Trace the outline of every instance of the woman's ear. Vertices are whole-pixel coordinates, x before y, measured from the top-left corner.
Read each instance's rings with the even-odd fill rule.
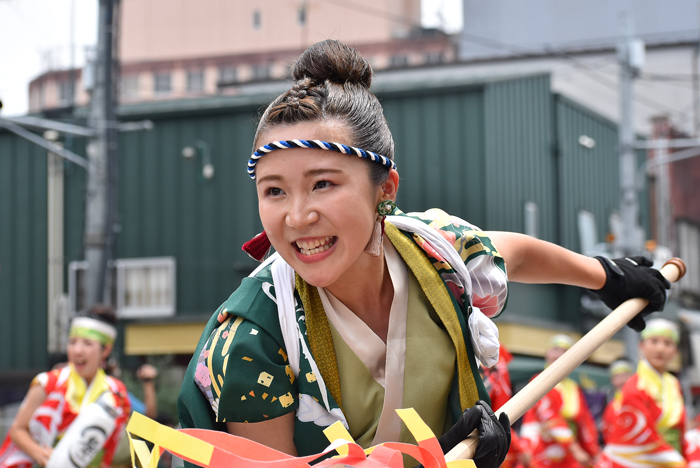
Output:
[[[106,360],[110,355],[112,351],[113,347],[113,345],[109,344],[103,346],[102,352],[101,354],[102,360]]]
[[[387,179],[384,183],[382,187],[382,196],[381,201],[388,200],[396,201],[397,193],[399,185],[399,176],[397,171],[391,168]]]

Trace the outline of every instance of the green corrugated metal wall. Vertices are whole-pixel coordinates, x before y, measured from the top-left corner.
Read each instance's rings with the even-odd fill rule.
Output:
[[[577,249],[576,212],[583,207],[600,215],[617,204],[615,128],[593,114],[551,94],[548,75],[500,81],[409,91],[383,90],[379,95],[396,141],[396,159],[401,175],[398,205],[407,212],[439,207],[485,229],[523,231],[525,201],[538,204],[540,237]],[[169,104],[167,113],[157,104],[126,108],[124,115],[128,120],[153,119],[155,130],[124,133],[120,136],[120,231],[117,257],[175,256],[177,260],[177,310],[180,317],[209,315],[234,289],[256,264],[239,250],[242,243],[260,230],[254,186],[243,169],[252,145],[255,115],[268,98],[221,99],[219,107],[209,109],[196,103]],[[43,341],[46,331],[46,152],[0,132],[0,220],[11,219],[10,223],[0,221],[0,315],[10,318],[11,327],[0,327],[0,370],[39,366],[45,361]],[[507,319],[530,318],[576,324],[578,291],[560,287],[513,285]],[[81,259],[85,180],[85,171],[67,163],[65,182],[65,262]],[[184,159],[182,148],[206,141],[216,173],[211,181],[201,177],[202,158]],[[593,193],[585,193],[580,174],[592,174],[607,154],[611,165]],[[19,352],[12,336],[41,336],[42,344],[28,354]],[[576,145],[581,132],[597,139],[593,154]],[[84,141],[75,141],[73,150],[84,155]],[[555,178],[559,170],[568,174],[559,188]],[[18,216],[27,206],[32,216]],[[558,189],[562,195],[557,205]]]
[[[591,113],[565,98],[558,95],[556,100],[557,120],[557,136],[560,170],[561,197],[559,201],[563,218],[561,226],[561,245],[571,249],[579,250],[580,246],[576,220],[578,213],[582,210],[590,211],[595,216],[599,241],[603,242],[608,231],[608,219],[613,210],[619,210],[619,203],[616,197],[619,191],[619,157],[617,153],[618,132],[616,126],[610,122]],[[595,139],[595,146],[589,149],[579,144],[579,139],[583,134]]]
[[[64,257],[66,274],[64,284],[68,287],[67,271],[69,261],[83,260],[84,213],[85,209],[85,193],[87,181],[87,172],[81,167],[69,162],[64,162]],[[86,157],[86,139],[66,139],[66,148],[71,150],[77,154]]]
[[[177,256],[177,308],[180,315],[196,315],[213,311],[254,267],[255,263],[240,250],[240,245],[262,229],[257,214],[257,199],[253,183],[245,171],[245,164],[251,148],[254,129],[252,119],[253,108],[243,107],[223,113],[193,117],[172,117],[155,119],[155,131],[123,134],[120,140],[120,205],[122,230],[118,242],[119,258],[159,256]],[[182,157],[182,148],[195,145],[199,141],[207,142],[212,163],[215,168],[215,177],[209,180],[202,178],[202,156],[188,160]]]
[[[555,183],[553,159],[554,155],[552,127],[553,118],[552,99],[549,75],[493,83],[486,87],[484,99],[485,103],[485,127],[486,150],[484,156],[486,167],[486,178],[485,197],[488,229],[524,232],[524,204],[529,201],[537,203],[539,214],[539,237],[556,243]]]
[[[42,369],[46,366],[47,300],[47,163],[46,152],[35,145],[6,133],[0,133],[0,370]]]
[[[396,143],[396,160],[401,178],[397,205],[405,211],[423,211],[430,208],[438,207],[452,214],[463,218],[477,225],[483,224],[485,220],[483,199],[484,163],[482,156],[484,147],[483,108],[483,89],[467,88],[445,92],[436,91],[423,93],[419,97],[414,94],[392,94],[381,96],[386,116]]]
[[[526,202],[534,202],[538,208],[538,229],[540,238],[557,243],[555,200],[556,195],[553,129],[554,116],[549,75],[542,75],[527,78],[510,80],[490,84],[485,88],[484,105],[485,152],[484,159],[486,167],[484,192],[486,217],[485,229],[524,232],[524,207]],[[564,288],[550,285],[526,285],[511,283],[508,309],[501,319],[512,320],[535,319],[541,321],[560,321],[561,299]],[[567,315],[563,321],[571,323]]]
[[[559,157],[560,209],[562,219],[559,243],[567,248],[579,251],[580,247],[576,217],[581,210],[587,210],[595,215],[599,242],[604,242],[609,229],[608,220],[611,213],[619,210],[619,171],[618,136],[617,125],[575,102],[561,95],[555,95],[556,111],[557,145]],[[648,201],[646,196],[640,195],[640,221],[649,235],[649,224]],[[579,144],[579,139],[583,134],[595,139],[595,146],[589,149]],[[638,151],[638,166],[644,163],[646,156],[645,151]]]

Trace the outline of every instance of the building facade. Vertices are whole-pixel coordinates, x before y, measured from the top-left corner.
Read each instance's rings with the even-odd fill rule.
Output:
[[[328,0],[314,0],[251,2],[244,0],[205,0],[194,2],[187,0],[125,0],[121,2],[120,47],[121,73],[119,88],[120,101],[124,103],[238,93],[240,84],[278,80],[287,77],[289,67],[308,45],[328,38],[336,39],[358,48],[376,70],[421,66],[454,61],[457,53],[452,38],[436,30],[421,29],[420,0],[362,0],[351,2]],[[71,83],[75,82],[75,104],[79,106],[88,104],[89,66],[85,74],[78,70],[72,75],[66,70],[50,71],[33,80],[29,88],[30,113],[71,105]]]

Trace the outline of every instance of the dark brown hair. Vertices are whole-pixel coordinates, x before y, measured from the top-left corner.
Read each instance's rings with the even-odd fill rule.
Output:
[[[115,310],[111,305],[99,303],[96,303],[91,306],[85,315],[86,316],[95,319],[116,327],[117,321]]]
[[[375,95],[369,91],[373,74],[370,64],[355,49],[335,40],[325,40],[309,47],[298,59],[291,69],[291,76],[294,81],[292,88],[278,97],[271,103],[262,116],[255,135],[255,144],[264,144],[269,142],[258,142],[259,135],[270,128],[281,125],[334,119],[347,125],[353,138],[352,142],[338,142],[374,152],[393,160],[394,156],[394,142],[379,101]],[[370,166],[370,177],[375,184],[380,185],[387,179],[389,169],[376,163],[367,161]]]

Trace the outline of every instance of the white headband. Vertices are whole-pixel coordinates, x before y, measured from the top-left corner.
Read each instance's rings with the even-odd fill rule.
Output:
[[[113,343],[117,336],[117,332],[116,328],[99,320],[88,317],[77,317],[72,320],[71,326],[70,336],[77,336],[92,339],[105,345]]]

